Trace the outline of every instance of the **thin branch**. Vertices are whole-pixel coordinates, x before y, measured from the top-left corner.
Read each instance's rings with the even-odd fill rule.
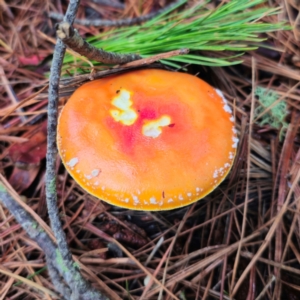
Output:
[[[168,52],[162,53],[145,58],[141,59],[131,62],[128,63],[122,66],[126,67],[135,67],[133,66],[139,67],[149,65],[157,61],[180,55],[188,54],[189,53],[189,49],[185,48],[182,48],[182,49],[170,51]]]
[[[173,3],[168,5],[167,6],[156,11],[143,16],[141,16],[134,18],[129,18],[117,20],[107,20],[97,19],[93,20],[83,19],[75,19],[74,23],[79,24],[85,26],[106,27],[114,27],[129,26],[139,24],[149,20],[169,10],[178,5],[182,2],[182,0],[178,0]],[[63,15],[58,13],[53,12],[49,12],[49,17],[55,20],[59,21],[63,20]]]
[[[59,252],[61,263],[68,273],[71,278],[68,278],[68,282],[72,295],[71,299],[108,299],[99,292],[90,286],[86,280],[82,276],[77,265],[73,261],[59,217],[59,212],[57,204],[56,179],[56,158],[57,154],[56,143],[56,132],[58,112],[58,98],[60,75],[65,51],[66,47],[61,40],[58,40],[55,47],[49,82],[48,122],[46,168],[46,197],[49,216],[51,223],[51,227],[57,240]],[[79,3],[79,0],[71,0],[64,18],[64,22],[72,24],[75,18]]]
[[[60,79],[60,86],[59,97],[63,97],[71,95],[74,91],[77,88],[84,83],[94,79],[104,78],[108,76],[120,74],[130,70],[134,70],[142,68],[144,69],[149,68],[164,69],[169,70],[173,70],[165,65],[158,63],[154,63],[160,60],[175,56],[186,54],[189,52],[189,49],[181,49],[162,53],[152,56],[124,64],[120,66],[115,66],[109,69],[98,71],[87,74],[83,74],[72,77],[64,77]],[[40,93],[38,99],[44,99],[49,96],[45,93]]]
[[[56,290],[62,295],[63,295],[63,300],[67,300],[71,298],[71,293],[72,295],[70,288],[63,282],[61,277],[57,269],[57,265],[56,267],[51,260],[46,256],[47,265],[48,273],[50,277],[52,282],[54,285]]]
[[[118,1],[114,2],[116,1],[106,0],[92,0],[92,2],[99,4],[102,6],[113,7],[113,8],[124,9],[125,7],[126,6],[122,3]]]
[[[63,22],[56,25],[57,35],[60,40],[66,45],[74,51],[86,57],[91,60],[108,64],[118,64],[127,63],[136,60],[141,59],[140,55],[132,54],[120,54],[111,52],[107,52],[101,49],[95,47],[84,40],[79,34],[77,30],[72,27],[72,25],[67,22]]]
[[[14,198],[10,195],[5,186],[1,181],[0,184],[0,201],[14,216],[17,222],[22,225],[22,226],[31,239],[35,241],[45,254],[47,262],[51,262],[51,271],[53,272],[51,278],[55,275],[59,273],[65,281],[72,289],[67,289],[61,284],[57,287],[55,283],[58,280],[52,281],[59,292],[66,292],[63,296],[67,299],[82,299],[91,300],[89,299],[105,300],[109,299],[96,292],[86,287],[86,293],[82,295],[82,285],[80,277],[73,275],[77,275],[71,269],[67,268],[62,259],[58,248],[49,236],[28,212],[17,203]],[[70,296],[70,291],[72,291],[72,296]]]
[[[56,132],[58,112],[58,97],[60,74],[64,55],[66,47],[59,39],[55,46],[49,82],[49,89],[48,93],[49,97],[48,108],[47,148],[46,165],[46,197],[49,217],[51,222],[51,227],[57,240],[58,246],[64,261],[68,262],[68,264],[72,263],[72,257],[67,244],[66,238],[61,225],[57,203],[56,182],[56,157],[57,153],[56,144]],[[79,4],[79,0],[74,0],[70,2],[65,18],[70,22],[73,22]]]

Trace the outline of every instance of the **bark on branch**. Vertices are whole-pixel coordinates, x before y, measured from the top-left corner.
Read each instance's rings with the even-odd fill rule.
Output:
[[[130,62],[136,60],[141,59],[141,56],[134,54],[120,54],[111,52],[107,52],[102,49],[99,49],[90,44],[81,37],[76,29],[74,29],[72,25],[67,22],[62,22],[56,25],[56,30],[57,36],[63,43],[76,52],[84,56],[90,60],[95,60],[93,61],[101,62],[107,64],[122,64]]]
[[[56,132],[58,117],[58,99],[60,75],[63,62],[63,59],[66,48],[61,40],[57,40],[54,51],[49,80],[48,101],[47,147],[46,164],[46,197],[49,217],[51,222],[51,227],[57,241],[58,248],[56,254],[67,273],[67,278],[63,277],[69,286],[67,293],[71,292],[71,299],[85,300],[93,299],[97,300],[108,299],[95,289],[91,287],[89,283],[82,276],[78,267],[74,262],[67,243],[66,237],[61,224],[57,202],[56,177],[56,159],[57,155],[56,142]],[[66,14],[63,21],[72,24],[74,21],[79,4],[79,0],[70,0]],[[62,277],[61,269],[56,269]],[[64,286],[59,286],[57,290],[62,290]]]
[[[130,26],[142,23],[152,19],[157,16],[175,8],[175,7],[185,3],[185,2],[181,0],[178,0],[158,10],[145,15],[133,18],[128,18],[117,20],[109,20],[97,19],[93,20],[87,19],[75,19],[74,23],[79,24],[84,26],[105,27],[113,27]],[[59,13],[54,12],[50,12],[49,17],[58,21],[60,21],[63,19],[63,15]]]
[[[19,224],[21,224],[31,239],[35,241],[45,254],[47,263],[51,263],[49,271],[55,287],[63,295],[63,299],[84,300],[96,299],[99,300],[109,300],[99,292],[90,286],[81,276],[77,276],[79,271],[78,268],[73,261],[69,262],[64,261],[57,246],[39,224],[35,220],[8,192],[4,184],[0,180],[0,202],[12,213]],[[63,283],[62,277],[68,286]]]

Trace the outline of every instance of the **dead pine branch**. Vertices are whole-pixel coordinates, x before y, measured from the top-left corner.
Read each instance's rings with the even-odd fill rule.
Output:
[[[78,267],[74,262],[72,258],[72,255],[69,249],[59,216],[59,212],[57,203],[56,180],[56,158],[57,154],[56,143],[56,132],[58,113],[59,87],[60,75],[65,51],[66,47],[61,40],[58,40],[55,47],[49,82],[48,122],[47,143],[46,170],[46,197],[49,217],[51,222],[51,227],[57,240],[58,249],[61,259],[61,263],[68,272],[69,280],[69,287],[71,291],[71,299],[108,299],[99,292],[90,286],[88,282],[83,278]],[[68,7],[64,20],[66,22],[72,24],[75,18],[79,3],[79,0],[71,0]]]
[[[139,24],[147,21],[152,19],[153,18],[170,10],[175,7],[176,7],[181,5],[185,3],[181,0],[178,0],[158,10],[145,15],[134,18],[127,18],[119,20],[107,20],[97,19],[93,20],[85,19],[75,19],[74,23],[77,24],[85,26],[104,27],[114,27],[129,26]],[[53,12],[49,12],[49,17],[55,20],[59,21],[63,20],[63,15],[58,13]]]
[[[119,54],[111,52],[107,52],[101,49],[95,47],[84,40],[79,34],[77,30],[73,28],[71,24],[67,22],[63,22],[56,25],[56,32],[58,37],[63,43],[76,52],[82,55],[91,60],[108,64],[121,64],[130,62],[136,60],[141,59],[141,56],[134,54]]]
[[[71,298],[70,288],[63,284],[61,278],[63,278],[68,285],[75,287],[77,284],[73,272],[64,266],[61,256],[58,248],[46,232],[32,216],[10,195],[6,187],[4,182],[0,182],[0,200],[5,207],[12,213],[19,224],[24,228],[31,239],[35,241],[45,254],[49,273],[56,289],[59,292],[63,295],[63,299],[84,299],[82,298]],[[105,298],[94,298],[97,299],[107,299]]]

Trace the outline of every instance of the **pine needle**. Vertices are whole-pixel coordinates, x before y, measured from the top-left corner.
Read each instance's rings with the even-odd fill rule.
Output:
[[[147,57],[161,53],[176,50],[183,48],[187,48],[191,51],[189,54],[177,56],[162,60],[164,64],[175,67],[180,67],[180,63],[210,66],[226,66],[241,63],[239,57],[243,52],[252,50],[257,48],[264,39],[260,34],[272,31],[289,29],[289,27],[283,23],[266,23],[260,20],[264,17],[278,14],[281,8],[260,7],[267,1],[263,0],[233,0],[213,10],[209,10],[207,5],[210,1],[203,2],[186,10],[176,12],[177,8],[188,0],[183,0],[174,7],[142,25],[120,28],[109,31],[94,37],[88,38],[87,41],[99,48],[109,51],[123,53],[135,53],[139,54],[143,57]],[[69,54],[64,59],[65,66],[76,61],[75,57]],[[217,52],[228,51],[227,56],[217,57]],[[199,51],[204,51],[213,54],[210,56],[199,55]],[[79,66],[83,68],[89,66],[82,61]],[[94,63],[94,67],[100,64]]]

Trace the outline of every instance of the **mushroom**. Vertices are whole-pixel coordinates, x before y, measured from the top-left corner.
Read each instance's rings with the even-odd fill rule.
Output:
[[[60,155],[67,170],[78,184],[89,193],[113,205],[136,210],[168,210],[188,205],[204,197],[216,188],[224,179],[230,170],[234,160],[238,141],[231,108],[220,91],[216,90],[208,84],[195,76],[161,70],[147,69],[122,74],[92,81],[83,85],[75,91],[61,112],[58,124],[57,142]]]

